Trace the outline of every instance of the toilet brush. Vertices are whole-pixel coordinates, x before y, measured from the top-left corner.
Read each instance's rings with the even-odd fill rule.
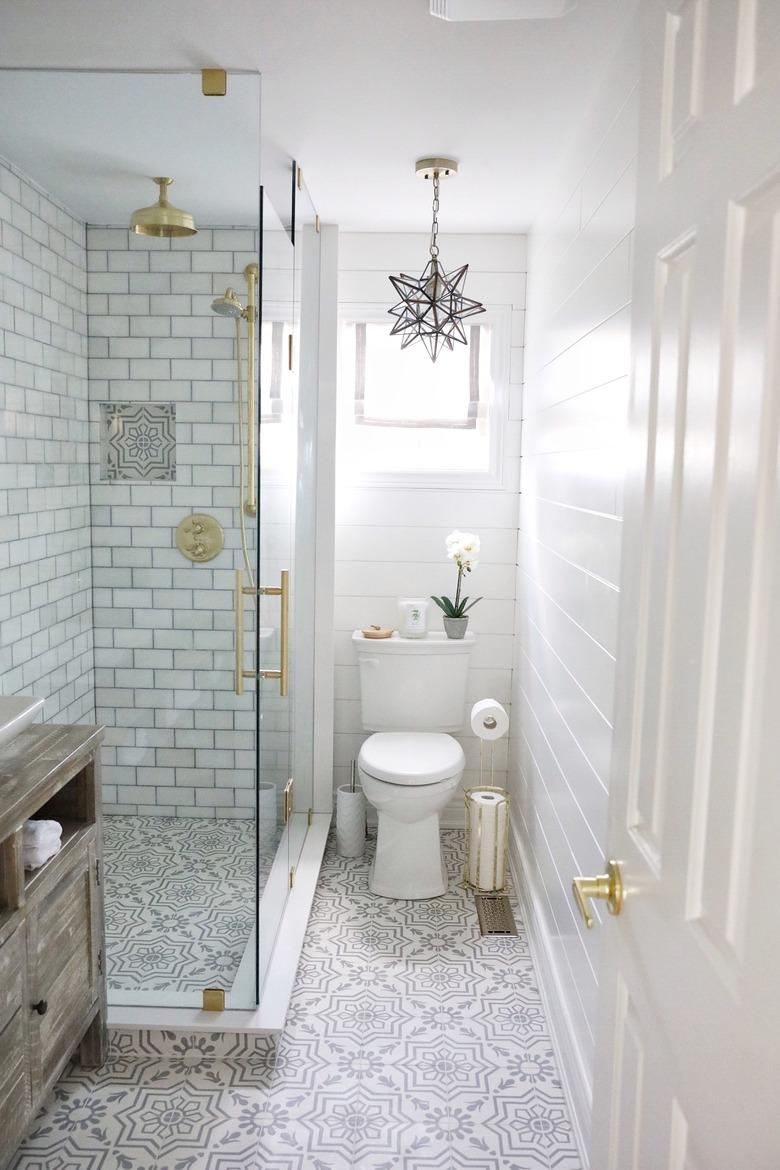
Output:
[[[338,854],[345,857],[359,857],[364,853],[366,836],[366,803],[362,789],[357,787],[357,770],[356,761],[352,760],[351,764],[350,783],[337,787],[336,798],[336,842]]]

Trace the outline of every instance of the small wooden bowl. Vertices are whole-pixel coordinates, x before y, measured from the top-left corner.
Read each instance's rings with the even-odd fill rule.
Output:
[[[361,630],[362,635],[368,639],[386,639],[391,637],[394,631],[390,628],[375,626],[371,626],[370,628]]]

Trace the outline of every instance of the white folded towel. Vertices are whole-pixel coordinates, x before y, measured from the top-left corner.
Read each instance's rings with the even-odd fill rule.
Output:
[[[61,848],[61,843],[58,841],[38,847],[28,846],[24,846],[23,851],[23,861],[25,869],[30,870],[39,868],[57,854]]]
[[[55,820],[28,820],[23,827],[23,839],[24,845],[36,845],[45,841],[60,840],[62,835],[62,825]]]

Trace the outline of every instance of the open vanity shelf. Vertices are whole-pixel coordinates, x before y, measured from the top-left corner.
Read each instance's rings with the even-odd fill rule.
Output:
[[[37,1109],[77,1049],[82,1065],[100,1065],[105,1056],[105,970],[101,872],[100,795],[98,748],[103,732],[92,726],[37,725],[26,730],[0,752],[0,1170],[7,1166]],[[51,860],[35,871],[24,871],[22,825],[31,819],[55,819],[63,825],[62,848]]]

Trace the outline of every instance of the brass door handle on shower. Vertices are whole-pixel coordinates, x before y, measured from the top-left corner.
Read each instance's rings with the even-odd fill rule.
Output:
[[[289,650],[289,570],[282,570],[280,576],[280,586],[259,587],[259,589],[243,585],[243,570],[236,570],[235,593],[235,693],[240,696],[244,690],[243,683],[246,678],[259,678],[278,679],[280,695],[285,698],[288,694],[289,682],[288,666]],[[243,664],[244,652],[244,597],[249,596],[254,597],[263,596],[280,596],[280,665],[278,669],[244,670]]]
[[[620,914],[624,900],[624,892],[619,864],[612,859],[607,866],[607,873],[593,877],[576,876],[572,882],[572,889],[575,900],[585,923],[586,928],[590,929],[593,925],[593,918],[590,912],[589,899],[597,899],[606,901],[609,913],[616,915]]]

